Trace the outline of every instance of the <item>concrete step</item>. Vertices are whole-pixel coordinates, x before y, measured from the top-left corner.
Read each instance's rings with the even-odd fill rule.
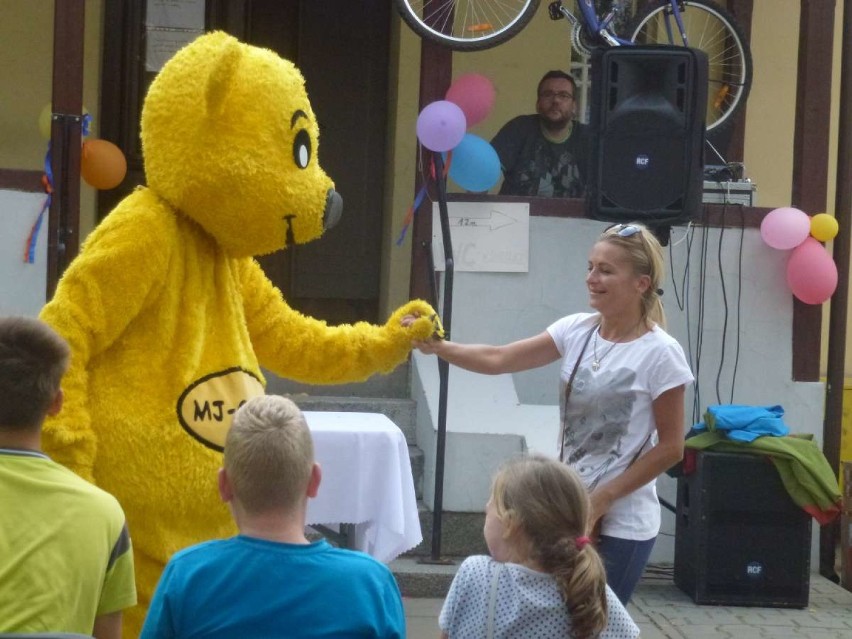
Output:
[[[445,598],[451,583],[464,557],[447,557],[448,564],[435,564],[423,563],[422,558],[402,556],[390,562],[389,567],[395,576],[401,592],[404,597],[417,598]]]
[[[334,396],[407,398],[411,397],[410,375],[409,362],[404,362],[390,373],[385,375],[379,374],[374,375],[362,382],[348,384],[328,385],[317,385],[305,384],[279,377],[273,373],[264,369],[263,373],[267,381],[267,393],[274,394],[296,394],[301,393],[313,396],[322,395]]]
[[[489,554],[483,535],[484,513],[455,512],[445,511],[441,516],[440,556],[463,557],[474,554]],[[430,556],[432,552],[432,536],[434,517],[434,513],[422,503],[418,503],[420,522],[423,540],[417,547],[405,553],[406,557],[420,558]]]

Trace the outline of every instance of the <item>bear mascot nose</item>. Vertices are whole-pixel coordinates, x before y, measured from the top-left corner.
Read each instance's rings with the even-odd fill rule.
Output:
[[[342,198],[334,189],[328,189],[326,203],[323,218],[323,226],[326,230],[335,226],[339,221],[342,215],[342,209],[343,205]]]

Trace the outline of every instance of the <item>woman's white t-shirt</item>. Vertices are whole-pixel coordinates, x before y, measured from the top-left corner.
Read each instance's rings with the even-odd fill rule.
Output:
[[[590,491],[622,473],[640,453],[644,453],[658,443],[652,402],[667,390],[691,383],[694,379],[681,346],[677,341],[657,326],[637,339],[622,343],[610,342],[592,333],[575,376],[569,402],[564,402],[567,383],[586,339],[601,320],[597,313],[581,313],[564,317],[547,328],[562,358],[560,377],[560,417],[564,432],[564,461],[577,471]],[[602,522],[601,534],[625,539],[646,540],[657,536],[660,524],[660,510],[654,480],[630,494],[615,501]],[[595,371],[592,365],[596,358],[600,366]]]
[[[499,577],[493,627],[495,639],[547,639],[572,637],[570,615],[554,578],[549,574],[537,572],[517,564],[505,563]],[[440,628],[452,639],[485,639],[492,576],[500,564],[488,556],[470,556],[462,563],[452,583],[439,617]],[[599,637],[603,639],[633,639],[639,635],[639,629],[611,589],[607,586],[608,625]]]

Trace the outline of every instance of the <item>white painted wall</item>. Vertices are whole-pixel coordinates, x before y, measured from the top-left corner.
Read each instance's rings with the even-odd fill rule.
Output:
[[[688,231],[686,227],[675,227],[666,254],[668,274],[663,297],[671,334],[683,344],[698,382],[687,394],[685,432],[701,415],[709,404],[732,403],[758,405],[781,404],[786,410],[785,419],[792,431],[812,433],[821,440],[824,392],[823,384],[792,382],[792,298],[783,279],[787,254],[764,245],[757,229],[740,230],[738,213],[731,213],[732,228]],[[503,460],[524,448],[553,455],[558,431],[558,362],[542,369],[515,375],[483,376],[451,368],[447,412],[448,441],[443,503],[447,511],[481,511],[487,498],[490,475]],[[588,251],[606,224],[589,219],[530,218],[530,273],[456,273],[453,295],[452,339],[461,342],[502,343],[536,334],[562,315],[589,310],[585,278]],[[414,357],[416,397],[418,401],[418,444],[426,453],[425,502],[432,505],[434,477],[434,446],[438,409],[438,378],[436,358],[417,353]],[[673,560],[674,517],[664,508],[662,531],[652,560]],[[675,503],[675,481],[665,476],[658,481],[660,497]]]
[[[38,216],[45,199],[44,193],[30,193],[0,189],[0,219],[2,223],[0,235],[0,315],[19,315],[36,316],[46,300],[46,263],[48,224],[46,211],[37,239],[34,264],[26,263],[24,257],[30,232]]]

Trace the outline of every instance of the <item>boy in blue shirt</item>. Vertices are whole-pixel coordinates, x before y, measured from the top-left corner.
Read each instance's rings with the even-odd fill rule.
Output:
[[[219,471],[218,486],[221,497],[228,505],[241,534],[229,539],[206,542],[177,552],[168,563],[156,589],[141,635],[142,639],[202,637],[208,638],[307,637],[405,637],[405,618],[396,580],[386,566],[363,553],[334,548],[324,540],[310,543],[304,535],[307,500],[317,495],[322,473],[314,458],[312,437],[302,414],[292,401],[275,395],[250,399],[236,413],[224,447],[224,467]]]

